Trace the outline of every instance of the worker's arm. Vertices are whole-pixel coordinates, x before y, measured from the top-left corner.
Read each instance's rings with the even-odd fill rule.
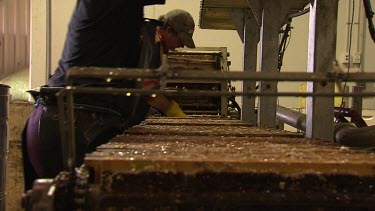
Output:
[[[180,107],[174,100],[170,100],[166,98],[166,97],[162,95],[159,95],[155,97],[150,97],[146,99],[146,102],[153,107],[164,113],[169,117],[178,117],[187,118],[188,116],[184,113]]]
[[[165,97],[166,96],[160,95],[158,95],[154,97],[148,97],[150,96],[145,97],[145,101],[151,106],[164,113],[169,117],[178,117],[187,118],[188,116],[184,113],[180,107],[174,100],[170,100]],[[154,80],[146,80],[148,81],[144,81],[143,86],[144,89],[150,89],[156,87],[158,84],[158,82]]]

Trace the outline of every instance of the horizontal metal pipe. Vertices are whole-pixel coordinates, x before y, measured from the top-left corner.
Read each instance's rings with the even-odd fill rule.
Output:
[[[134,94],[143,95],[148,95],[157,94],[169,96],[224,96],[281,96],[283,97],[287,96],[306,97],[311,97],[318,96],[323,97],[346,96],[350,97],[351,96],[375,97],[375,92],[349,93],[330,93],[316,92],[312,93],[292,92],[270,92],[266,91],[260,92],[255,91],[243,92],[217,91],[200,91],[190,90],[176,91],[158,90],[140,89],[118,88],[111,88],[83,87],[68,86],[64,90],[68,92],[76,93],[99,94],[116,94],[127,95],[129,96]]]
[[[281,106],[277,106],[276,117],[278,120],[284,123],[303,131],[306,131],[306,114],[300,112]]]
[[[271,81],[303,81],[326,82],[355,81],[370,82],[375,80],[375,73],[341,73],[337,72],[319,73],[295,72],[260,72],[238,71],[225,72],[223,71],[211,71],[181,70],[177,71],[171,70],[162,72],[154,69],[138,69],[116,68],[94,67],[75,67],[68,71],[67,78],[67,85],[71,85],[73,79],[89,78],[94,79],[102,79],[105,81],[116,79],[142,79],[146,78],[153,79],[159,79],[163,77],[167,79],[206,80],[234,80]]]

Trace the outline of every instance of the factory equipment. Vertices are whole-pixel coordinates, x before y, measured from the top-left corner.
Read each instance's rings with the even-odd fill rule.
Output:
[[[116,137],[86,156],[85,165],[73,171],[71,165],[54,179],[36,181],[32,190],[24,198],[24,205],[27,209],[64,210],[78,209],[83,210],[151,209],[170,210],[199,210],[226,209],[230,210],[267,209],[373,209],[375,205],[375,193],[373,185],[375,181],[375,167],[374,154],[368,151],[351,149],[336,144],[315,139],[306,139],[300,134],[273,129],[257,128],[248,123],[216,115],[214,116],[193,116],[187,119],[171,118],[149,118],[140,125],[130,128],[124,135]],[[234,93],[222,88],[213,90],[189,89],[185,91],[172,83],[204,79],[223,81],[231,80],[274,81],[294,81],[303,80],[327,85],[327,82],[357,80],[375,80],[372,74],[341,74],[329,72],[302,73],[254,72],[227,73],[223,71],[200,71],[196,72],[176,71],[172,68],[167,72],[130,70],[124,71],[113,69],[103,75],[97,74],[104,69],[86,71],[83,67],[75,73],[71,72],[70,78],[85,76],[110,78],[114,76],[136,78],[141,77],[162,79],[169,83],[169,89],[151,90],[140,90],[120,89],[103,90],[87,87],[68,87],[60,93],[60,106],[64,107],[64,97],[68,98],[65,105],[72,107],[73,93],[149,94],[173,94],[173,91],[186,97],[211,97],[240,95],[245,96],[262,96],[266,98],[280,96],[289,96],[332,97],[336,95],[325,91],[302,93],[279,93],[266,83],[262,85],[259,92],[252,90],[245,90],[241,93]],[[62,141],[67,145],[65,154],[70,164],[75,162],[72,153],[74,141],[74,133],[70,132]],[[303,7],[307,1],[287,1],[262,1],[269,6],[271,2],[291,6],[294,2]],[[67,109],[67,127],[74,131],[72,109]],[[246,7],[251,2],[253,11],[257,1],[241,1]],[[225,1],[228,5],[239,6],[231,1]],[[262,109],[262,116],[265,112],[277,109]],[[374,93],[360,93],[363,95],[374,96]],[[231,15],[234,10],[224,10]],[[204,12],[216,13],[212,10],[208,9]],[[275,63],[277,56],[269,64]],[[255,20],[260,20],[256,13]],[[268,104],[267,107],[277,106]],[[270,53],[271,49],[264,49]],[[268,16],[264,21],[270,20]],[[219,109],[216,105],[215,112]],[[65,123],[65,118],[60,121]]]
[[[24,198],[24,206],[29,210],[105,210],[138,208],[143,209],[210,209],[223,208],[227,209],[276,208],[309,208],[313,209],[328,208],[375,208],[375,192],[373,186],[375,179],[375,168],[374,154],[368,151],[362,151],[341,147],[335,143],[312,139],[305,139],[302,134],[273,129],[256,128],[250,124],[220,116],[193,116],[187,119],[171,118],[149,118],[140,125],[132,127],[124,134],[113,139],[85,157],[85,165],[74,170],[70,164],[75,162],[71,153],[74,148],[74,138],[71,131],[63,140],[66,145],[64,153],[67,163],[67,171],[61,172],[55,179],[35,181],[33,188]],[[222,81],[238,79],[257,80],[310,80],[324,82],[328,81],[358,79],[366,81],[375,79],[374,74],[353,74],[337,75],[333,74],[281,73],[271,75],[254,73],[216,72],[210,75],[206,72],[182,71],[175,72],[172,68],[166,74],[156,70],[123,70],[116,68],[86,68],[80,67],[68,73],[67,83],[71,83],[72,79],[90,76],[104,79],[109,77],[154,78],[195,80],[199,78],[206,79],[211,78]],[[107,93],[116,94],[132,92],[134,94],[148,94],[153,93],[174,94],[167,90],[113,89],[82,87],[68,87],[60,93],[59,102],[64,94],[71,100],[72,93]],[[283,95],[283,93],[256,92],[242,93],[235,93],[227,91],[197,91],[192,90],[181,93],[186,96],[216,96],[240,94],[275,95]],[[74,130],[71,117],[72,110],[67,111],[69,129]],[[298,93],[302,95],[329,96],[325,93]],[[374,96],[374,93],[364,93],[360,95]],[[62,106],[71,106],[72,100],[68,102]],[[332,96],[339,94],[331,92]]]

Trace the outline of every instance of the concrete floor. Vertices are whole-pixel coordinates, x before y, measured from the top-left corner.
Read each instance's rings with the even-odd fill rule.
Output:
[[[28,102],[22,101],[14,101],[10,103],[9,114],[9,119],[8,126],[9,130],[8,136],[9,144],[7,162],[6,189],[6,210],[13,211],[23,210],[21,207],[21,198],[24,191],[24,185],[22,151],[22,141],[21,136],[23,128],[27,119],[33,108],[32,104]]]

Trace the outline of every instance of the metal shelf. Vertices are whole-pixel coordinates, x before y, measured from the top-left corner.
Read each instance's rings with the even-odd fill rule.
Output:
[[[205,29],[230,30],[236,30],[236,24],[233,18],[233,12],[237,9],[251,9],[259,23],[261,19],[261,13],[259,10],[260,1],[256,0],[201,0],[201,6],[199,24],[200,28]],[[278,19],[285,19],[289,15],[297,12],[303,9],[309,2],[309,0],[279,0],[286,7],[286,12]]]

